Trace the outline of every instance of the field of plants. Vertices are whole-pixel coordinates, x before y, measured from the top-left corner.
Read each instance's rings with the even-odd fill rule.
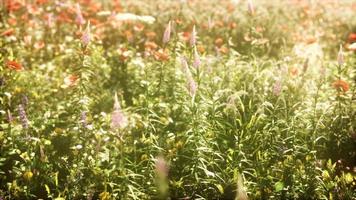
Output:
[[[49,199],[61,200],[82,199],[92,200],[127,199],[236,200],[259,199],[356,199],[356,2],[351,0],[73,0],[0,0],[0,200]]]

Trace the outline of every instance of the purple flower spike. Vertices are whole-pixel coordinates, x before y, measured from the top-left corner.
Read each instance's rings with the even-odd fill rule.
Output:
[[[88,126],[87,121],[87,111],[82,111],[81,114],[81,122],[83,127],[86,128],[87,128],[87,124]]]
[[[190,43],[191,46],[195,46],[196,42],[196,39],[197,35],[195,26],[193,26],[193,29],[191,34]]]
[[[282,84],[280,80],[277,80],[274,84],[273,89],[273,93],[275,96],[279,96],[282,90]]]
[[[189,71],[189,66],[187,60],[185,56],[180,56],[180,58],[182,69],[184,73],[188,73]]]
[[[21,124],[23,128],[24,129],[28,129],[29,126],[27,116],[23,105],[21,103],[18,107],[19,116],[20,118]]]
[[[200,56],[199,55],[196,46],[194,49],[194,60],[193,65],[197,70],[201,64]]]
[[[81,38],[83,45],[86,46],[90,43],[91,39],[90,26],[90,22],[89,21],[86,29],[86,30],[83,34]]]
[[[342,45],[340,45],[340,49],[339,50],[337,59],[339,66],[342,66],[344,63],[344,55]]]
[[[80,6],[77,2],[76,7],[76,18],[75,20],[77,24],[81,25],[85,24],[85,21],[82,14],[80,7]]]
[[[118,100],[117,94],[115,94],[115,97],[114,110],[111,117],[111,127],[115,129],[120,129],[125,128],[128,124],[128,120],[127,118],[122,111]]]
[[[156,158],[155,165],[155,170],[158,176],[161,177],[167,177],[168,175],[169,170],[168,165],[164,158],[161,156],[160,156]]]
[[[171,22],[170,20],[164,32],[163,39],[163,41],[161,41],[165,44],[169,42],[170,41],[171,31]]]
[[[198,87],[196,83],[193,78],[190,77],[188,80],[188,84],[189,94],[193,97],[195,96],[197,91]]]

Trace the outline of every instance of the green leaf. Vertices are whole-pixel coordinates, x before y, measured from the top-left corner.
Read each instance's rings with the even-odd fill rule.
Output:
[[[46,191],[49,196],[50,193],[50,189],[48,185],[47,184],[43,185],[45,186]]]
[[[222,185],[218,184],[214,184],[222,195],[224,192],[224,187],[223,189]]]
[[[279,181],[275,183],[275,191],[278,192],[282,190],[283,190],[284,186],[284,183],[280,181]]]

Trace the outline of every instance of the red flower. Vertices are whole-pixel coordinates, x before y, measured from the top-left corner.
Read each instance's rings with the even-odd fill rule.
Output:
[[[349,85],[348,83],[344,81],[339,79],[339,80],[334,81],[333,83],[333,87],[337,90],[342,90],[343,92],[347,92],[349,89]]]
[[[349,42],[351,43],[356,42],[356,33],[350,33],[348,37]]]
[[[5,0],[5,4],[7,8],[7,9],[9,12],[13,12],[18,10],[22,8],[21,7],[24,5],[18,1],[14,0],[16,1],[12,0],[7,0],[6,2]]]
[[[23,70],[23,66],[15,61],[7,61],[6,64],[6,66],[10,69],[14,70],[19,71]]]

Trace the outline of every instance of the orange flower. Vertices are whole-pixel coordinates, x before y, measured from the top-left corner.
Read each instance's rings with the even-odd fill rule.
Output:
[[[152,31],[147,32],[145,33],[146,37],[150,40],[154,39],[156,37],[156,33]]]
[[[45,43],[42,41],[38,41],[34,44],[34,48],[37,49],[41,49],[45,47]]]
[[[148,51],[157,49],[158,45],[154,42],[151,42],[147,41],[147,43],[146,41],[144,45],[146,50],[148,50]]]
[[[72,23],[73,20],[71,18],[68,14],[67,12],[63,11],[62,11],[58,14],[57,18],[58,22],[65,23]]]
[[[215,45],[219,47],[221,47],[222,46],[224,41],[223,40],[222,38],[217,38],[215,41]]]
[[[1,36],[9,36],[13,35],[14,31],[14,29],[12,28],[10,28],[1,33]]]
[[[227,54],[229,51],[229,49],[225,47],[222,47],[218,49],[219,52],[225,54]]]
[[[175,21],[177,25],[181,25],[183,22],[181,19],[177,18]]]
[[[169,59],[169,55],[165,50],[164,52],[161,48],[160,50],[155,52],[154,54],[154,58],[157,60],[162,61],[168,61]]]
[[[48,3],[48,0],[36,0],[36,3],[39,4],[44,4]]]
[[[60,87],[65,88],[71,87],[77,85],[79,78],[77,75],[70,75],[64,78],[64,84]]]
[[[217,21],[216,21],[214,25],[218,27],[224,27],[224,22],[220,20],[219,20]]]
[[[134,37],[133,33],[129,30],[126,30],[124,33],[125,36],[128,41],[131,42],[133,41]]]
[[[235,29],[237,26],[238,25],[234,22],[230,22],[229,27],[231,29]]]
[[[142,32],[144,30],[145,26],[143,24],[139,23],[134,26],[134,30],[137,32]]]
[[[308,44],[312,44],[316,42],[317,40],[317,38],[313,36],[308,36],[307,38],[306,36],[305,43]]]
[[[6,66],[10,69],[14,70],[19,71],[23,70],[23,66],[15,61],[7,61],[6,64]]]
[[[190,40],[191,34],[191,32],[183,32],[182,36],[184,41],[186,41],[186,42]]]
[[[339,79],[339,80],[334,81],[333,83],[333,87],[337,90],[342,90],[343,92],[347,92],[349,89],[349,85],[348,83],[344,81]]]
[[[91,25],[99,25],[100,23],[100,21],[99,20],[94,18],[90,18],[89,20]]]
[[[10,25],[12,26],[16,26],[17,24],[17,19],[15,18],[10,18],[7,20]]]
[[[199,46],[198,44],[197,49],[199,52],[200,54],[201,52],[201,54],[205,52],[205,50],[204,46],[200,45]]]
[[[290,69],[290,74],[293,76],[297,76],[299,72],[298,69],[299,68],[294,67]]]
[[[236,6],[234,4],[230,3],[229,3],[227,7],[227,11],[230,13],[232,13],[235,9]]]

